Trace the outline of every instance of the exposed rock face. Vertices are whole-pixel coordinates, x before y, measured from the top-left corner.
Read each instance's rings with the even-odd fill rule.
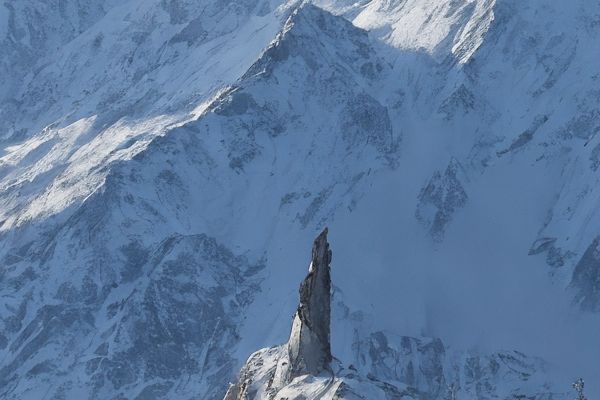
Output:
[[[327,241],[328,228],[325,228],[313,243],[312,256],[308,274],[300,286],[300,300],[298,308],[294,316],[290,337],[288,343],[280,347],[277,364],[272,378],[268,380],[269,391],[274,392],[290,383],[294,378],[305,375],[318,375],[325,371],[331,371],[330,364],[332,360],[330,338],[331,300],[331,284],[330,265],[332,254]],[[231,387],[225,399],[248,399],[248,382],[247,377],[243,376],[239,384]],[[249,364],[255,356],[250,357]],[[242,375],[248,375],[247,371]]]
[[[457,160],[452,159],[443,174],[439,171],[434,174],[427,184],[421,191],[418,198],[419,202],[417,206],[416,216],[419,221],[427,227],[433,239],[440,242],[443,238],[446,227],[455,213],[466,205],[468,198],[463,182],[467,180],[464,174],[463,168]]]
[[[290,358],[290,377],[306,374],[317,374],[327,369],[332,359],[330,342],[331,286],[330,270],[331,254],[327,240],[327,227],[317,238],[313,245],[311,262],[308,275],[300,286],[300,303],[295,315],[290,338],[288,343]]]
[[[331,253],[327,239],[327,231],[326,227],[314,241],[308,275],[300,286],[300,302],[294,317],[289,342],[284,346],[287,350],[279,360],[273,381],[273,388],[279,388],[284,387],[296,377],[303,375],[317,375],[329,369],[332,358],[330,340],[331,296],[331,282],[330,271]]]
[[[577,264],[573,273],[571,285],[576,292],[575,300],[581,304],[582,309],[589,311],[600,311],[600,252],[599,248],[600,242],[600,236],[593,240]]]

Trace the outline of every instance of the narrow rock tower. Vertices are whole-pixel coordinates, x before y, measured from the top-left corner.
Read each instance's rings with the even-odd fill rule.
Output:
[[[300,303],[295,315],[290,338],[288,343],[292,370],[298,374],[311,374],[315,375],[328,368],[332,358],[330,346],[330,315],[331,293],[330,263],[332,254],[327,241],[327,228],[313,241],[312,258],[307,276],[300,286]]]
[[[325,228],[314,241],[308,274],[301,284],[299,305],[294,316],[290,337],[287,343],[273,348],[263,349],[251,355],[241,371],[238,381],[230,386],[223,400],[273,400],[281,390],[291,383],[294,378],[306,375],[316,376],[331,371],[330,364],[332,360],[330,340],[331,285],[330,266],[332,254],[327,241],[328,228]]]
[[[332,359],[330,341],[331,280],[330,271],[330,265],[332,254],[327,241],[328,228],[325,228],[314,241],[311,261],[308,274],[300,286],[300,300],[298,308],[294,316],[291,333],[287,346],[287,355],[279,361],[273,384],[277,387],[284,386],[297,376],[309,374],[317,375],[326,370],[330,370],[330,363]]]

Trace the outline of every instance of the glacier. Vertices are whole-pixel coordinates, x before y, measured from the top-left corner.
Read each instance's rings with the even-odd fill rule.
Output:
[[[600,27],[600,5],[581,0],[568,3],[507,0],[320,0],[310,1],[256,0],[230,1],[200,0],[25,0],[0,4],[0,341],[0,399],[221,399],[251,352],[286,342],[297,301],[297,285],[305,276],[306,245],[327,224],[335,254],[332,266],[331,345],[337,362],[364,387],[393,385],[408,397],[443,399],[452,383],[459,385],[458,398],[567,398],[574,379],[584,377],[589,397],[598,396],[600,309],[597,188],[600,142],[598,48],[595,44]],[[307,394],[324,381],[302,382]]]

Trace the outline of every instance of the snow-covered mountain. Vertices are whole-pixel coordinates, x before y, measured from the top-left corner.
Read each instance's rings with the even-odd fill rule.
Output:
[[[597,383],[600,324],[600,259],[598,245],[597,169],[600,164],[598,47],[594,44],[600,29],[600,5],[583,0],[568,3],[507,0],[387,0],[245,1],[187,0],[99,0],[23,1],[0,4],[0,298],[0,399],[126,399],[183,398],[220,399],[250,352],[286,342],[299,283],[305,274],[306,246],[324,225],[329,225],[336,256],[333,262],[332,349],[339,362],[366,384],[401,386],[407,396],[439,400],[448,395],[447,385],[457,384],[459,398],[563,398],[571,380],[583,375],[591,394],[600,393]]]

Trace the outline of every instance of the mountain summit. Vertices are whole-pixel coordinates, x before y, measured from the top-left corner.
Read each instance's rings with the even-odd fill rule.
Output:
[[[284,345],[260,350],[252,355],[242,369],[238,382],[230,386],[224,400],[315,399],[327,400],[356,399],[384,400],[399,399],[410,392],[403,393],[391,384],[384,384],[375,379],[367,380],[357,375],[354,366],[347,370],[337,361],[332,364],[330,336],[331,302],[331,287],[330,264],[332,255],[327,238],[328,229],[326,227],[314,241],[308,274],[300,286],[300,303],[294,316],[289,341]]]
[[[330,369],[330,363],[332,359],[330,342],[331,286],[330,268],[331,254],[327,240],[327,227],[315,240],[312,251],[312,260],[309,267],[309,273],[300,286],[300,303],[293,320],[292,329],[288,343],[288,360],[279,364],[275,376],[274,385],[282,385],[288,383],[295,377],[306,374],[316,375]]]
[[[327,229],[326,227],[314,241],[311,260],[308,274],[300,286],[300,302],[293,319],[291,333],[287,343],[274,349],[262,350],[254,354],[242,370],[240,379],[236,384],[232,385],[226,395],[224,400],[237,400],[258,399],[262,398],[257,393],[263,393],[272,398],[296,378],[306,375],[317,376],[326,372],[332,375],[331,364],[332,360],[330,338],[331,288],[330,263],[332,254],[327,241]],[[264,367],[266,362],[269,366],[271,360],[277,360],[272,369],[268,369],[265,377],[263,368],[256,370],[256,366]],[[278,355],[274,358],[270,357],[274,353]],[[264,359],[266,354],[268,360]]]

